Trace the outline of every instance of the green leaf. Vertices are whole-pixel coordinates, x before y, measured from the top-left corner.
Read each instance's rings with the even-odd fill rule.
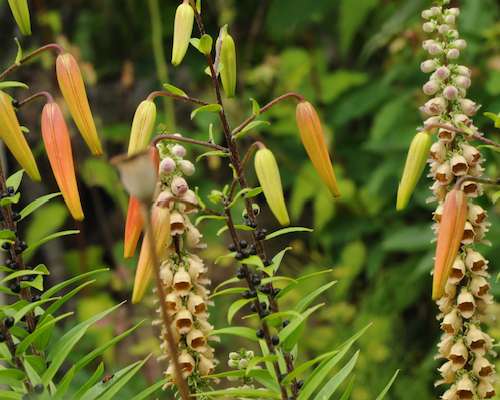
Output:
[[[324,305],[323,303],[310,308],[298,317],[291,321],[292,322],[279,332],[279,336],[282,348],[287,351],[291,351],[299,339],[303,329],[305,320],[313,313]]]
[[[210,104],[199,107],[192,111],[190,116],[191,120],[195,118],[199,113],[207,112],[216,113],[221,112],[222,108],[220,104],[213,103],[215,104]]]
[[[327,358],[333,357],[334,355],[338,353],[338,350],[334,350],[334,351],[323,354],[311,360],[309,360],[295,367],[293,371],[286,375],[282,382],[285,385],[289,384],[292,380],[302,375],[306,371],[314,365],[323,360]]]
[[[235,135],[232,137],[236,140],[242,138],[247,135],[250,131],[262,125],[269,126],[271,122],[258,120],[259,121],[253,121],[248,124],[248,125]]]
[[[249,376],[252,371],[257,366],[261,363],[277,361],[278,357],[277,355],[273,354],[269,354],[265,356],[256,356],[251,359],[248,363],[247,367],[245,370],[245,376]]]
[[[251,265],[261,268],[264,268],[264,265],[260,257],[255,255],[252,255],[240,261],[242,264]]]
[[[382,241],[382,248],[387,251],[402,251],[410,253],[421,250],[425,250],[431,247],[431,241],[434,235],[431,229],[425,223],[424,225],[412,226],[406,226],[399,229],[393,229],[389,231],[389,235]]]
[[[236,294],[240,294],[246,291],[248,289],[241,287],[237,287],[233,288],[230,288],[222,290],[218,292],[214,293],[210,296],[209,295],[209,299],[212,299],[216,297],[227,295]]]
[[[54,294],[60,291],[66,287],[74,283],[96,274],[109,271],[109,268],[101,268],[103,269],[98,269],[81,274],[69,279],[59,283],[48,289],[41,295],[42,299],[51,297]]]
[[[399,368],[392,377],[391,379],[382,391],[377,397],[376,400],[382,400],[388,392],[391,387],[395,381],[400,371]]]
[[[341,38],[340,43],[341,52],[345,56],[350,47],[353,40],[359,28],[363,26],[363,23],[369,14],[378,4],[378,0],[358,0],[354,8],[351,0],[341,0],[340,7],[340,34]]]
[[[20,88],[27,89],[30,87],[29,86],[22,82],[14,81],[3,81],[1,82],[0,83],[0,90],[2,90],[10,88]]]
[[[165,385],[168,381],[168,379],[162,379],[134,396],[129,400],[140,400],[149,399],[151,395]]]
[[[228,327],[215,330],[211,333],[211,336],[226,335],[236,336],[244,338],[253,341],[258,341],[255,330],[247,327],[235,326],[237,327]]]
[[[0,398],[4,400],[21,400],[24,394],[11,391],[0,390]]]
[[[58,299],[56,296],[55,298],[51,298],[43,299],[40,300],[35,302],[29,303],[16,312],[13,316],[15,323],[18,323],[25,315],[33,310],[37,307],[48,302],[54,301]]]
[[[85,393],[86,392],[100,380],[103,375],[104,371],[104,363],[100,362],[97,368],[89,379],[83,384],[79,390],[75,393],[74,398],[77,399],[81,398]]]
[[[240,299],[230,304],[227,313],[227,320],[228,324],[231,324],[233,318],[238,311],[245,306],[255,300],[252,299]]]
[[[49,315],[53,314],[63,305],[70,299],[73,297],[84,288],[89,285],[95,282],[95,280],[91,280],[84,283],[73,289],[72,290],[61,297],[46,309],[44,316],[41,321],[43,321],[45,317],[45,315]]]
[[[198,217],[195,222],[196,227],[197,226],[202,222],[206,220],[218,220],[216,221],[222,220],[226,220],[227,217],[223,216],[213,215],[205,215]]]
[[[9,186],[14,188],[14,191],[18,192],[17,191],[23,178],[24,170],[20,170],[9,176],[9,177],[6,181],[6,186],[9,187]]]
[[[203,34],[200,39],[199,42],[199,51],[203,54],[208,55],[210,54],[212,50],[213,40],[211,36],[207,34]]]
[[[2,279],[0,280],[0,284],[19,277],[30,275],[49,275],[49,272],[44,264],[40,264],[32,270],[31,269],[27,270],[22,270],[16,271],[8,275]]]
[[[314,272],[300,277],[296,279],[296,283],[291,283],[293,284],[288,285],[284,288],[282,288],[277,297],[279,298],[283,296],[289,292],[290,291],[298,287],[300,287],[301,284],[309,279],[328,273],[332,273],[333,269],[326,269],[328,270],[318,271]]]
[[[15,64],[19,64],[21,60],[23,57],[23,50],[21,45],[18,39],[16,38],[14,38],[15,44],[16,42],[17,50],[15,60]]]
[[[202,158],[207,157],[215,156],[220,157],[229,157],[229,155],[227,152],[216,150],[212,151],[209,151],[204,153],[200,155],[196,158],[195,162],[199,162]]]
[[[195,394],[196,397],[204,396],[213,397],[234,398],[232,399],[243,398],[269,399],[280,399],[281,397],[279,393],[268,390],[258,389],[235,389],[231,388],[227,389],[213,391],[209,392],[203,392]]]
[[[16,204],[19,202],[20,198],[20,193],[18,192],[11,196],[3,197],[0,201],[0,206],[3,207],[4,207],[11,204]]]
[[[280,236],[286,234],[296,232],[313,232],[313,230],[309,228],[301,227],[287,227],[289,228],[284,228],[276,231],[269,234],[265,237],[265,240],[269,240]]]
[[[24,254],[28,255],[28,256],[39,247],[44,244],[54,239],[65,236],[77,234],[81,231],[78,230],[68,230],[66,231],[58,232],[51,234],[40,240],[30,245],[23,253]]]
[[[21,210],[20,214],[21,216],[21,220],[25,218],[52,199],[61,195],[61,194],[62,193],[58,192],[57,193],[53,193],[42,196],[38,198],[29,204]]]
[[[250,99],[252,106],[252,115],[256,116],[260,115],[260,112],[261,108],[259,104],[254,98],[250,98]]]
[[[163,86],[168,92],[173,94],[176,95],[184,97],[188,97],[188,95],[181,89],[173,85],[168,83],[164,83]]]
[[[8,240],[13,242],[16,238],[16,234],[12,231],[8,229],[2,229],[4,230],[0,230],[0,240]]]
[[[336,374],[331,378],[314,399],[317,400],[326,400],[330,399],[333,394],[336,390],[343,382],[349,375],[353,369],[359,357],[359,351],[357,351],[347,364]]]
[[[20,370],[12,368],[2,368],[4,367],[0,368],[0,381],[3,385],[7,385],[14,386],[20,383],[21,383],[25,376],[25,374]]]
[[[340,400],[349,400],[354,387],[355,377],[356,376],[352,376],[347,385],[347,387],[341,397]]]
[[[301,299],[299,301],[295,307],[295,310],[300,313],[304,311],[312,302],[317,297],[337,283],[337,281],[333,281],[324,285],[310,293]]]

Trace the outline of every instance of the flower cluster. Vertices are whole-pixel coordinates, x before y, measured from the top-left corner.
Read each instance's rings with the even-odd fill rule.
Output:
[[[494,302],[489,290],[488,262],[475,248],[476,244],[483,242],[489,227],[486,212],[473,201],[482,194],[482,185],[474,180],[483,174],[481,153],[468,142],[468,133],[479,134],[471,118],[478,110],[476,103],[466,97],[471,81],[471,69],[454,63],[468,44],[460,38],[456,26],[459,9],[438,5],[424,11],[421,15],[424,19],[423,31],[435,34],[435,38],[424,41],[423,47],[431,57],[421,64],[421,71],[432,74],[423,87],[424,93],[433,97],[421,109],[426,118],[424,125],[427,132],[437,133],[438,139],[430,148],[430,176],[434,179],[432,200],[439,202],[434,217],[435,222],[434,229],[438,237],[434,275],[433,298],[437,301],[443,334],[438,345],[438,357],[446,360],[439,369],[442,379],[435,383],[450,385],[441,398],[448,400],[463,399],[486,399],[495,396],[493,385],[495,374],[494,366],[486,358],[492,352],[492,338],[481,329],[481,324],[488,311],[488,306]]]
[[[195,193],[190,189],[183,175],[188,176],[192,175],[195,169],[191,162],[183,159],[186,153],[185,148],[178,144],[159,144],[158,146],[160,155],[159,174],[161,189],[156,201],[157,206],[170,209],[170,225],[171,245],[161,261],[160,276],[166,293],[165,304],[173,322],[173,330],[178,348],[179,362],[185,378],[190,382],[211,373],[215,367],[214,350],[208,343],[213,327],[208,321],[209,291],[207,286],[211,283],[206,274],[208,270],[202,259],[192,252],[204,246],[201,240],[202,236],[189,217],[198,211],[198,202]],[[161,347],[165,354],[163,358],[168,358],[168,346],[164,342]],[[169,377],[173,377],[172,363],[166,372]],[[154,323],[161,324],[161,319]]]

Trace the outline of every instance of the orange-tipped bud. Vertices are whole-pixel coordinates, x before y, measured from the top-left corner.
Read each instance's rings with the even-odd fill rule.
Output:
[[[124,257],[129,258],[133,256],[135,252],[139,238],[142,232],[144,223],[140,208],[141,207],[140,203],[138,199],[134,197],[130,197],[128,207],[125,229],[124,242]]]
[[[326,143],[321,122],[317,113],[312,105],[306,101],[302,101],[297,105],[296,112],[296,118],[302,141],[308,155],[320,177],[327,186],[334,197],[339,197],[340,193],[332,164]]]
[[[132,298],[132,302],[135,304],[141,301],[145,293],[152,276],[153,268],[153,262],[150,250],[149,235],[146,234],[142,244],[135,278]],[[171,241],[170,228],[170,212],[169,208],[165,208],[154,206],[152,210],[152,227],[154,244],[159,260],[163,259],[166,255],[168,247]]]
[[[31,29],[30,16],[28,4],[28,0],[8,0],[8,2],[15,20],[20,30],[23,35],[31,35]]]
[[[12,154],[19,163],[33,180],[40,181],[41,177],[31,150],[23,134],[10,98],[5,92],[0,91],[0,137],[4,142]]]
[[[458,253],[464,232],[465,225],[467,218],[467,200],[464,192],[458,189],[454,189],[447,194],[445,200],[441,220],[439,227],[436,249],[435,261],[433,277],[433,283],[432,296],[433,300],[437,300],[443,296],[446,283],[451,273],[452,267]]]
[[[94,155],[102,155],[102,147],[97,132],[88,101],[85,87],[79,66],[74,57],[68,53],[58,55],[56,62],[56,73],[59,86],[74,121],[83,138]]]
[[[62,112],[56,102],[49,102],[44,107],[42,111],[41,124],[42,135],[48,158],[57,183],[66,204],[72,216],[76,220],[83,220],[84,216],[80,200],[76,179],[70,137]]]
[[[289,225],[290,221],[284,198],[279,169],[273,153],[268,148],[260,148],[255,155],[255,170],[267,202],[274,215],[281,225]]]
[[[134,115],[131,131],[128,150],[128,156],[143,150],[148,147],[155,124],[156,116],[156,108],[155,103],[151,100],[144,100],[139,105]]]
[[[430,150],[432,143],[432,139],[431,135],[424,131],[416,134],[410,145],[404,169],[398,190],[396,210],[401,210],[405,209],[423,172],[425,167],[426,162],[429,156]]]

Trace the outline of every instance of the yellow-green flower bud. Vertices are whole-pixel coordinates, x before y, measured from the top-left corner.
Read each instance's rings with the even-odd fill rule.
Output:
[[[12,13],[17,24],[20,30],[23,35],[31,35],[31,31],[30,16],[27,0],[8,0],[9,5]]]
[[[272,212],[281,225],[289,225],[290,222],[284,198],[279,169],[273,153],[268,148],[260,148],[255,155],[255,170],[260,184],[267,202]]]
[[[397,199],[397,210],[401,210],[405,209],[422,174],[427,160],[429,156],[432,139],[431,135],[424,131],[416,134],[410,145],[402,177],[399,185]]]
[[[187,51],[191,37],[194,21],[194,11],[187,0],[184,0],[182,4],[178,6],[175,17],[173,42],[172,57],[172,64],[175,66],[179,65],[182,61]]]
[[[156,107],[154,101],[150,100],[144,100],[139,105],[134,115],[129,142],[128,153],[129,156],[137,152],[139,152],[147,148],[155,125],[156,117]]]
[[[223,87],[225,92],[228,97],[233,97],[235,93],[237,73],[236,56],[235,44],[233,39],[229,33],[227,33],[227,27],[224,27],[221,35],[222,41],[220,53],[220,59],[222,66],[220,73]]]

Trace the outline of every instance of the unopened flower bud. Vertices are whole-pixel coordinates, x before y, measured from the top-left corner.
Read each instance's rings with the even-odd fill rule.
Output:
[[[458,49],[454,48],[451,49],[446,52],[446,57],[451,60],[455,60],[455,59],[459,58],[460,54],[460,52]]]
[[[436,94],[440,87],[440,85],[438,81],[434,80],[429,80],[431,81],[426,82],[423,87],[423,91],[425,94],[430,96]]]
[[[421,15],[423,19],[429,19],[433,17],[433,14],[431,10],[429,9],[427,9],[422,11]]]
[[[8,2],[12,13],[21,33],[26,36],[31,34],[31,28],[29,8],[27,0],[9,0]]]
[[[466,48],[467,46],[467,42],[463,39],[458,39],[454,41],[453,41],[451,45],[459,50],[462,50]]]
[[[451,8],[447,9],[447,12],[451,15],[455,16],[456,17],[460,15],[460,9],[456,7]]]
[[[429,115],[438,115],[442,113],[446,110],[447,105],[447,101],[442,97],[436,97],[432,99],[431,99],[424,104],[423,109],[424,112]]]
[[[179,167],[183,174],[187,176],[191,176],[193,175],[195,171],[195,167],[192,162],[191,162],[188,160],[183,160],[179,161]]]
[[[460,65],[455,68],[456,73],[457,73],[460,75],[465,76],[470,78],[471,76],[471,71],[468,67]]]
[[[188,0],[184,0],[177,8],[175,17],[172,56],[172,64],[176,66],[181,63],[188,49],[192,33],[194,21],[194,11]]]
[[[448,14],[450,15],[446,15],[444,18],[445,23],[449,25],[455,25],[456,21],[456,17],[454,15]]]
[[[469,99],[460,99],[459,102],[461,108],[464,114],[468,116],[473,116],[477,113],[478,108],[477,104],[473,101]]]
[[[435,43],[430,43],[426,49],[430,55],[435,56],[442,54],[443,50],[442,46],[438,43],[434,42]]]
[[[435,72],[436,77],[442,80],[443,80],[447,79],[450,75],[450,71],[447,66],[442,66],[438,68],[437,68]]]
[[[438,28],[438,32],[441,34],[446,34],[450,29],[450,27],[446,24],[440,24]]]
[[[433,32],[436,28],[436,26],[435,22],[431,21],[427,22],[425,22],[422,26],[423,31],[429,33]]]
[[[449,85],[445,87],[443,91],[443,96],[448,100],[452,100],[456,99],[458,95],[458,91],[457,88],[451,85]]]
[[[463,75],[459,75],[454,79],[454,83],[460,88],[464,89],[468,89],[471,85],[471,79],[468,77]]]
[[[165,157],[160,163],[159,170],[160,174],[163,174],[168,175],[175,171],[176,167],[176,163],[175,162],[172,158],[168,157]]]
[[[453,363],[452,361],[449,361],[444,364],[438,369],[442,377],[442,381],[441,379],[436,385],[439,383],[440,384],[450,384],[454,382],[455,374]]]
[[[453,334],[446,333],[442,335],[441,339],[438,344],[438,351],[440,356],[444,358],[448,358],[450,352],[452,347],[454,344],[455,339]]]
[[[185,193],[186,193],[189,188],[187,183],[185,179],[177,176],[173,178],[170,186],[171,186],[172,193],[176,196],[179,196]]]
[[[166,261],[161,264],[160,269],[160,277],[162,281],[165,286],[171,286],[173,279],[173,274],[172,272],[170,262]]]
[[[459,126],[463,125],[467,126],[467,127],[471,125],[472,122],[468,116],[464,114],[455,114],[453,117],[453,121],[455,125]]]
[[[175,145],[173,145],[171,149],[172,154],[180,158],[185,157],[186,153],[186,149],[181,145],[177,144]]]
[[[437,62],[433,59],[429,59],[421,63],[420,67],[423,73],[430,73],[435,71],[438,66]]]
[[[438,6],[435,6],[430,8],[430,12],[432,13],[432,16],[436,17],[441,15],[442,11],[442,7]]]
[[[223,86],[225,92],[228,97],[234,97],[237,77],[236,62],[236,52],[234,40],[228,32],[227,34],[227,27],[223,27],[221,33],[221,39],[222,41],[220,53],[220,60],[223,67],[220,73]]]
[[[156,118],[156,107],[154,101],[150,100],[144,100],[138,106],[133,119],[128,148],[128,155],[132,155],[145,149],[148,147],[155,124]]]

